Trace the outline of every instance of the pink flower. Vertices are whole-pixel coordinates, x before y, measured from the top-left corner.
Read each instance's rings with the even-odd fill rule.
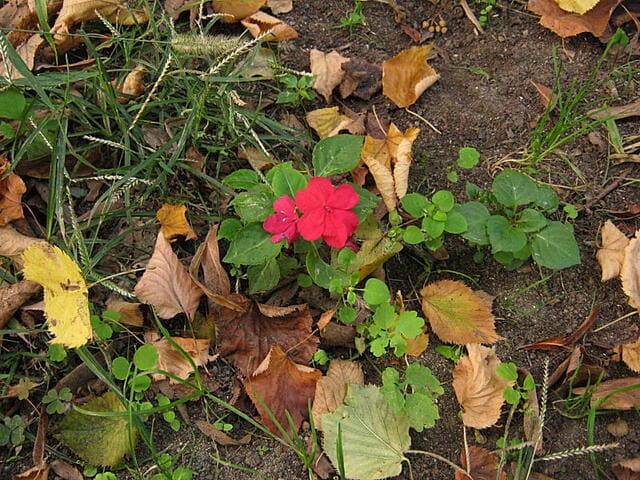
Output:
[[[302,215],[297,224],[298,230],[303,238],[311,241],[322,237],[330,247],[341,248],[345,246],[349,237],[356,231],[358,224],[358,216],[351,210],[358,203],[359,197],[351,185],[345,184],[334,187],[328,179],[323,177],[312,177],[309,182],[307,187],[296,193],[296,204]]]
[[[295,210],[296,206],[292,198],[288,195],[283,195],[274,202],[273,207],[276,213],[269,216],[263,223],[263,228],[268,232],[274,234],[271,238],[272,243],[277,243],[286,238],[289,244],[295,243],[299,235],[297,224],[299,217]]]

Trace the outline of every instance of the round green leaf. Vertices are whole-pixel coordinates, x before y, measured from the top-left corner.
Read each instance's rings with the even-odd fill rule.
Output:
[[[467,230],[461,235],[468,241],[480,246],[487,245],[489,241],[486,231],[486,222],[490,215],[489,211],[482,203],[474,201],[459,205],[456,205],[453,211],[461,214],[465,217],[467,225]]]
[[[386,284],[380,280],[373,278],[369,278],[366,283],[363,296],[366,303],[370,305],[377,305],[382,304],[390,300],[390,293],[388,288]]]
[[[133,362],[138,369],[143,371],[152,369],[156,364],[158,360],[158,352],[154,345],[146,344],[139,347],[136,351],[134,355]]]
[[[0,92],[0,117],[10,119],[17,120],[21,120],[26,104],[25,96],[18,90],[14,88],[9,88]]]
[[[275,166],[267,173],[267,178],[277,198],[285,194],[288,195],[294,200],[296,192],[306,187],[307,183],[307,179],[304,175],[293,168],[289,162],[287,162]]]
[[[426,197],[420,194],[416,193],[409,193],[402,198],[401,201],[402,208],[408,213],[414,217],[418,218],[424,216],[428,206],[429,202]]]
[[[422,224],[422,228],[432,239],[436,239],[442,236],[445,226],[445,221],[438,221],[433,219],[429,217],[424,217]]]
[[[454,196],[450,191],[446,190],[438,190],[432,197],[432,202],[443,212],[449,212],[453,207],[455,203]]]
[[[122,380],[126,379],[129,373],[130,368],[130,364],[128,360],[124,357],[116,357],[112,362],[111,367],[112,373],[117,380]]]
[[[475,148],[471,147],[464,147],[459,150],[459,155],[457,161],[459,167],[468,169],[472,168],[478,164],[480,158],[480,154]]]
[[[417,226],[411,225],[404,230],[403,235],[403,239],[406,243],[414,245],[423,242],[425,238],[423,233]]]
[[[563,269],[580,263],[580,258],[579,249],[571,227],[560,222],[555,221],[550,223],[547,227],[534,235],[532,242],[532,255],[535,262],[541,266],[552,269]]]
[[[347,306],[342,306],[338,311],[338,316],[340,320],[344,323],[351,323],[355,320],[357,316],[357,312],[354,308]]]
[[[499,203],[505,207],[514,208],[520,205],[525,205],[536,201],[538,193],[538,186],[535,182],[525,175],[516,170],[506,169],[497,175],[494,180],[492,186],[493,193]]]
[[[454,210],[452,210],[447,214],[447,218],[445,222],[444,229],[446,232],[454,234],[461,234],[466,231],[468,227],[466,219],[462,214]]]
[[[151,383],[151,378],[147,375],[139,375],[132,379],[131,383],[131,387],[134,392],[144,392],[150,387]]]

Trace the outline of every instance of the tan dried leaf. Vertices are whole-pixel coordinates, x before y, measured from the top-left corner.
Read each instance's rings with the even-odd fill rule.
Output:
[[[10,164],[8,160],[0,157],[0,227],[3,227],[12,221],[24,217],[22,206],[22,196],[26,191],[26,186],[20,177],[12,172],[7,173],[10,168]]]
[[[429,321],[434,332],[442,341],[455,344],[478,343],[493,343],[502,338],[495,332],[494,317],[485,300],[461,282],[449,280],[442,280],[431,284],[421,290],[423,312]]]
[[[374,180],[388,211],[394,211],[397,205],[397,198],[392,170],[391,169],[391,159],[386,140],[382,140],[376,139],[367,135],[361,153],[361,158],[369,170]]]
[[[311,49],[309,54],[310,56],[310,66],[312,74],[316,76],[313,86],[313,89],[320,93],[328,104],[330,100],[333,89],[341,83],[346,73],[341,66],[351,59],[342,56],[334,50],[328,53],[325,53],[316,49]]]
[[[462,417],[464,425],[479,429],[490,427],[498,421],[504,401],[503,392],[505,387],[512,386],[513,382],[505,380],[495,372],[500,362],[493,349],[477,344],[466,344],[468,355],[461,358],[456,365],[453,372],[453,386],[456,397],[463,410]]]
[[[431,45],[413,47],[401,52],[394,57],[382,63],[382,80],[383,94],[392,100],[398,107],[403,108],[415,103],[422,93],[439,79],[440,75],[431,67],[427,63],[427,57],[432,47]]]
[[[127,96],[125,97],[118,96],[118,100],[122,102],[126,102],[132,97],[138,97],[145,91],[144,76],[144,67],[139,65],[129,72],[121,86],[117,88],[117,91]]]
[[[51,468],[55,474],[63,480],[84,480],[83,476],[77,468],[66,462],[60,459],[57,459],[51,462]]]
[[[181,313],[185,313],[191,322],[198,307],[203,291],[194,281],[180,262],[163,234],[159,231],[153,254],[142,277],[133,291],[142,303],[153,305],[156,309],[159,317],[167,319]]]
[[[177,236],[183,236],[188,240],[193,240],[197,239],[197,236],[188,222],[186,216],[186,206],[182,205],[173,205],[164,203],[160,209],[156,212],[156,216],[161,226],[160,231],[169,242]]]
[[[563,38],[577,35],[584,32],[589,32],[599,38],[605,31],[609,22],[610,16],[621,0],[600,0],[596,6],[583,15],[567,12],[560,8],[554,0],[529,0],[528,9],[537,14],[541,15],[540,24]]]
[[[427,333],[423,333],[412,339],[405,339],[408,345],[405,354],[409,356],[418,357],[425,351],[429,344],[429,337]]]
[[[156,331],[149,331],[144,334],[145,342],[154,346],[158,352],[158,361],[155,368],[168,372],[182,379],[187,379],[193,372],[192,366],[188,359],[165,338],[160,336]],[[210,344],[208,339],[197,339],[181,337],[170,337],[174,342],[183,349],[197,367],[203,366],[216,357],[208,354]],[[164,380],[166,376],[159,373],[155,373],[151,375],[154,381]],[[169,377],[169,383],[178,383],[178,381]]]
[[[640,230],[638,230],[625,249],[625,255],[620,274],[623,290],[629,298],[629,304],[635,308],[640,309]]]
[[[640,385],[640,377],[626,377],[605,381],[598,384],[592,395],[590,405],[599,409],[623,410],[640,409],[640,388],[636,388],[626,391],[618,392],[612,395],[613,392],[620,389]],[[585,392],[586,388],[581,387],[573,390],[576,395],[580,395]],[[600,402],[604,397],[609,397],[605,400]]]
[[[251,167],[258,171],[262,171],[267,169],[278,163],[271,155],[270,153],[266,153],[254,147],[247,147],[242,145],[238,147],[238,157],[247,160]]]
[[[236,446],[248,444],[251,440],[251,433],[246,434],[245,436],[239,439],[235,439],[231,437],[211,423],[201,420],[197,420],[195,423],[196,427],[204,434],[213,440],[218,444],[226,446]]]
[[[320,371],[306,366],[295,363],[290,359],[286,355],[278,345],[274,345],[267,356],[252,375],[243,381],[246,391],[260,414],[263,425],[276,435],[282,435],[269,415],[269,411],[291,437],[293,433],[285,412],[289,413],[296,432],[304,420],[308,418],[308,402],[313,399],[315,394],[316,384],[322,375]]]
[[[621,354],[623,362],[633,371],[640,374],[640,337],[635,340],[635,341],[627,343],[621,345]]]
[[[467,458],[464,449],[460,452],[460,460],[463,468],[469,472],[469,475],[459,471],[455,471],[455,480],[496,480],[496,473],[500,460],[494,453],[484,448],[473,445],[468,448],[470,466],[467,466]],[[498,478],[501,480],[506,480],[507,476],[503,470]]]
[[[193,277],[197,279],[197,270],[201,267],[203,271],[203,281],[200,285],[205,290],[205,294],[215,296],[213,300],[219,302],[219,297],[227,297],[231,292],[231,287],[229,277],[220,260],[220,255],[217,237],[218,225],[211,226],[205,239],[196,252],[190,266],[189,270]],[[233,308],[231,303],[227,301],[225,305],[229,308]]]
[[[409,169],[412,162],[412,155],[411,151],[413,143],[421,130],[417,128],[409,128],[403,133],[392,123],[389,128],[387,139],[388,148],[392,161],[394,165],[393,176],[397,198],[400,199],[406,194],[408,187],[408,183]]]
[[[347,129],[353,124],[353,120],[346,116],[339,113],[339,107],[328,107],[311,111],[306,114],[306,120],[309,125],[318,135],[322,139],[336,135],[341,131]]]
[[[348,385],[353,384],[364,385],[364,376],[360,364],[352,361],[338,360],[332,360],[326,375],[320,378],[317,383],[312,409],[312,414],[315,428],[322,431],[321,416],[326,413],[330,413],[334,411],[343,403],[346,393]]]
[[[242,25],[248,30],[255,39],[265,34],[267,34],[262,40],[266,42],[277,42],[289,40],[297,38],[298,34],[292,27],[278,19],[261,11],[259,11],[245,18],[241,21]]]
[[[212,5],[215,12],[224,15],[223,20],[228,23],[233,22],[237,22],[257,12],[264,6],[267,0],[245,0],[241,1],[235,0],[212,0]]]
[[[286,13],[290,12],[293,8],[293,0],[267,0],[266,5],[272,12],[273,14],[278,15],[276,14]]]
[[[602,247],[597,250],[596,257],[602,269],[602,276],[601,281],[606,281],[618,277],[620,274],[625,255],[625,249],[630,240],[608,219],[601,229],[601,241]]]
[[[606,428],[609,433],[615,437],[621,437],[626,436],[629,432],[629,426],[627,422],[621,418],[617,416],[616,420],[608,424]]]
[[[635,457],[635,458],[623,460],[614,465],[612,469],[615,475],[617,480],[640,480],[640,457]]]
[[[49,464],[43,463],[31,468],[21,473],[12,476],[10,480],[47,480],[50,468]]]
[[[0,287],[0,329],[3,329],[4,327],[18,309],[36,293],[40,291],[41,286],[35,282],[24,279],[16,283]]]
[[[137,327],[143,327],[144,319],[141,309],[141,303],[134,303],[113,299],[109,299],[106,304],[107,309],[116,312],[120,314],[119,322],[126,325]]]
[[[0,256],[13,257],[18,255],[27,248],[39,242],[44,242],[43,240],[23,235],[16,231],[10,226],[0,227]]]
[[[36,58],[45,41],[43,37],[38,34],[34,34],[25,41],[17,46],[16,51],[29,70],[33,70]],[[13,80],[23,78],[23,76],[12,63],[11,64],[6,58],[5,61],[0,63],[0,76],[8,78]]]

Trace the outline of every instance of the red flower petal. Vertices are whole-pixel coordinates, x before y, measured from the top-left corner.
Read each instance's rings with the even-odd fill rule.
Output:
[[[345,246],[350,236],[354,233],[357,228],[358,222],[358,218],[356,214],[350,211],[344,210],[333,210],[330,215],[327,215],[324,231],[322,237],[328,245],[337,248],[341,248]]]
[[[321,237],[325,229],[326,220],[327,216],[324,208],[317,208],[303,215],[297,223],[299,232],[305,240],[315,240]]]
[[[334,191],[332,195],[328,200],[326,204],[328,207],[337,209],[346,210],[350,209],[356,206],[359,200],[359,196],[350,184],[340,184]]]
[[[297,192],[295,200],[299,210],[304,213],[324,206],[335,190],[329,179],[322,177],[312,177],[309,182],[307,187]]]
[[[276,213],[281,213],[291,215],[295,215],[295,205],[296,207],[294,200],[290,196],[285,194],[277,199],[273,204],[273,207]]]

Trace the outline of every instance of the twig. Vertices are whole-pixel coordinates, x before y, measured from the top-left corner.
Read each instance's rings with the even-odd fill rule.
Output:
[[[596,333],[615,324],[620,321],[627,318],[631,317],[636,314],[640,315],[640,311],[634,310],[616,319],[611,321],[606,324],[601,326],[596,329],[593,330],[592,333]]]
[[[412,115],[416,116],[418,118],[428,125],[433,131],[442,136],[442,132],[436,128],[436,127],[423,117],[417,113],[412,111],[405,107],[405,111]]]
[[[577,208],[578,211],[583,210],[587,212],[587,213],[591,213],[590,208],[601,200],[614,190],[619,187],[621,183],[625,180],[627,175],[630,171],[630,169],[627,169],[621,172],[620,176],[613,181],[607,186],[603,189],[593,198],[589,201],[583,206]]]
[[[484,33],[483,29],[472,10],[470,8],[466,0],[460,0],[460,3],[463,9],[465,14],[475,27],[480,33]]]

